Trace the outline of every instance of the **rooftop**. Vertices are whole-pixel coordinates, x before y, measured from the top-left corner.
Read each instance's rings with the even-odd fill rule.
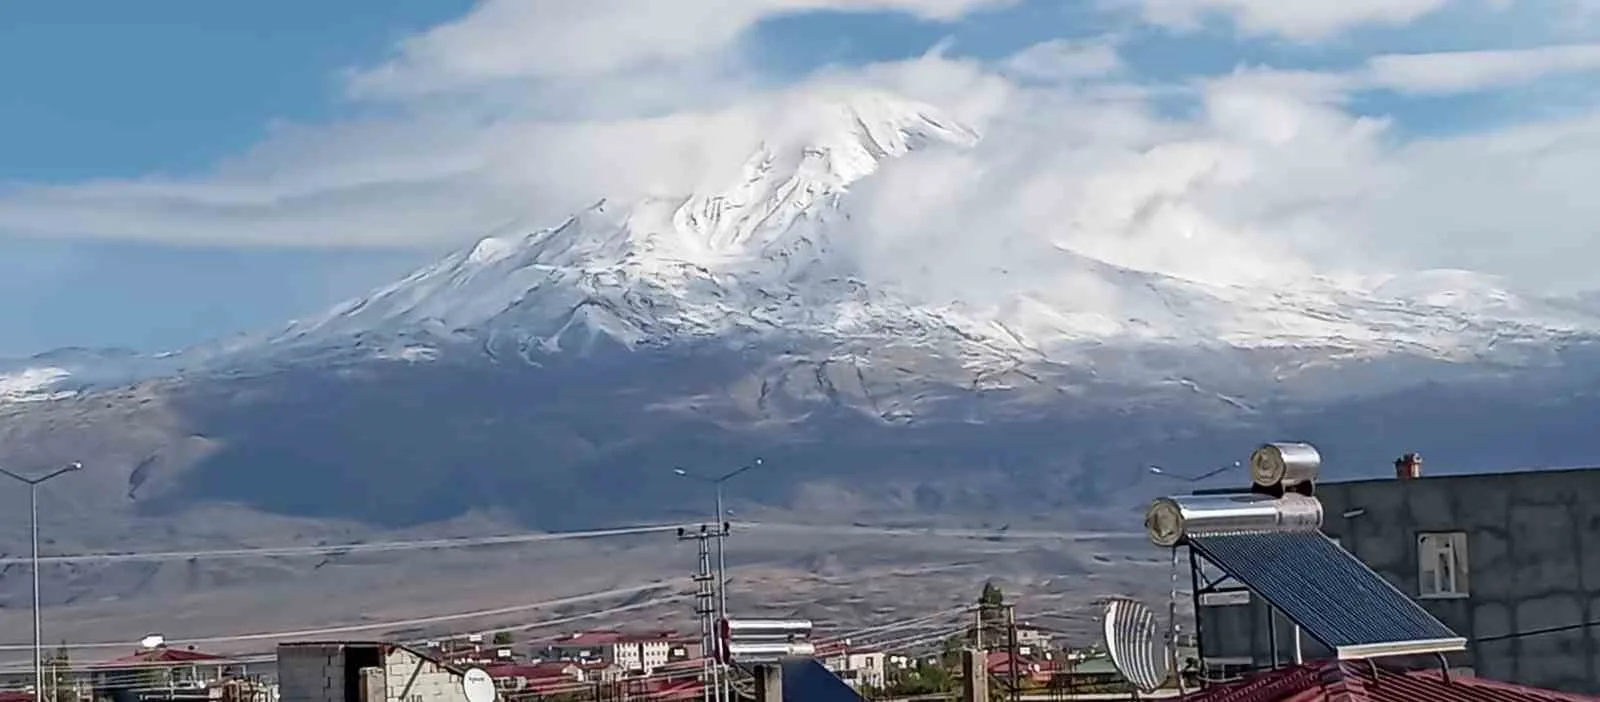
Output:
[[[1600,473],[1600,467],[1569,466],[1553,467],[1522,467],[1493,471],[1463,472],[1440,472],[1429,464],[1419,478],[1412,480],[1400,480],[1390,472],[1374,476],[1334,480],[1317,480],[1316,485],[1354,485],[1378,483],[1405,483],[1409,482],[1432,483],[1442,481],[1458,482],[1467,481],[1490,481],[1513,475],[1551,476],[1590,473]],[[1252,489],[1247,480],[1243,486],[1236,486],[1193,489],[1190,493],[1198,495],[1250,493]]]
[[[571,671],[578,669],[574,664],[563,662],[541,662],[539,663],[502,663],[485,666],[485,670],[492,678],[521,678],[530,679],[553,678],[571,678]]]
[[[225,664],[231,660],[225,657],[201,652],[190,649],[178,649],[161,646],[159,647],[139,650],[129,655],[96,664],[92,667],[99,668],[162,667],[194,664]]]
[[[1260,673],[1236,683],[1211,688],[1185,697],[1185,702],[1594,702],[1600,698],[1538,689],[1456,674],[1447,677],[1438,669],[1400,672],[1373,666],[1366,662],[1329,660]]]
[[[548,645],[561,646],[595,646],[622,643],[654,642],[659,641],[678,642],[685,639],[676,631],[665,630],[634,632],[627,632],[612,630],[596,630],[577,633],[547,642]]]

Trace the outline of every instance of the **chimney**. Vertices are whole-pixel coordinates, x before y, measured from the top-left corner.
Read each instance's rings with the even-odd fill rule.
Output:
[[[1410,480],[1421,479],[1422,460],[1419,454],[1411,451],[1394,460],[1397,480]]]

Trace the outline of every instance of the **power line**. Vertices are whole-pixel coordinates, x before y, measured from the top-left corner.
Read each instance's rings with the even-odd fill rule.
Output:
[[[511,626],[493,628],[479,633],[510,631],[521,631],[558,626],[582,620],[656,607],[686,599],[688,595],[679,594],[671,596],[551,619]],[[276,652],[248,654],[227,657],[215,663],[222,665],[272,662],[276,660]],[[77,648],[97,648],[105,644],[68,644],[62,645],[69,650]],[[416,644],[447,637],[428,637],[408,640],[403,643]],[[0,668],[0,674],[27,672],[24,668]],[[91,664],[89,666],[71,667],[68,670],[94,670],[99,664]],[[125,642],[116,645],[124,648],[130,644]],[[150,669],[158,669],[163,666],[151,665]],[[188,642],[175,642],[182,644]]]
[[[40,556],[40,563],[105,563],[183,561],[201,559],[263,558],[488,547],[571,540],[650,534],[674,531],[681,525],[665,524],[589,530],[491,536],[295,546],[172,551],[63,554]],[[757,522],[733,522],[734,526],[763,531],[776,532],[879,536],[931,536],[945,538],[1004,540],[1112,540],[1147,536],[1142,532],[1003,531],[979,529],[921,528],[816,525]],[[22,557],[0,557],[0,565],[28,564],[29,559]]]
[[[679,525],[647,525],[642,526],[576,531],[477,537],[396,541],[307,546],[242,548],[207,550],[110,553],[62,554],[39,557],[41,563],[88,562],[104,563],[171,561],[199,559],[261,558],[422,550],[469,548],[660,533],[676,530]],[[0,566],[27,563],[27,558],[9,557],[0,559]]]
[[[1558,633],[1593,627],[1600,627],[1600,620],[1591,620],[1585,622],[1541,628],[1473,639],[1473,643],[1485,643]]]
[[[496,616],[565,605],[618,596],[663,589],[688,579],[678,578],[653,583],[582,594],[526,604],[449,614],[398,620],[287,631],[175,639],[171,643],[183,645],[200,645],[249,641],[313,638],[330,635],[423,626],[445,622]],[[70,644],[69,648],[87,648],[91,649],[124,648],[130,645],[128,641],[79,644]],[[0,644],[0,651],[31,650],[32,644],[11,644]]]

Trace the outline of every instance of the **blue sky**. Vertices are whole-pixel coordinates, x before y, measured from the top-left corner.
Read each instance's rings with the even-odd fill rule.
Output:
[[[268,3],[220,3],[204,0],[147,3],[53,0],[0,4],[0,120],[0,183],[65,183],[104,178],[134,178],[152,173],[196,173],[260,140],[274,121],[315,122],[339,119],[351,111],[336,79],[340,70],[383,54],[398,38],[464,13],[472,3],[447,0],[399,0],[361,4],[292,0]],[[67,345],[118,346],[157,350],[290,319],[400,273],[426,257],[418,252],[166,246],[135,241],[5,237],[0,226],[0,294],[16,303],[0,307],[0,355],[18,355]]]
[[[1529,164],[1524,180],[1439,185],[1430,173],[1459,174],[1504,131],[1560,124],[1576,150],[1597,142],[1569,132],[1593,114],[1597,57],[1584,51],[1593,34],[1576,0],[1395,0],[1387,11],[1365,0],[1308,0],[1300,16],[1259,0],[875,0],[876,11],[840,12],[831,0],[791,3],[809,11],[773,11],[753,0],[748,15],[698,14],[696,0],[680,5],[688,31],[619,0],[576,11],[538,0],[509,10],[458,0],[389,0],[379,3],[53,0],[0,6],[0,261],[0,357],[71,345],[168,349],[222,334],[277,325],[368,289],[471,239],[507,215],[552,220],[586,198],[628,190],[628,174],[594,166],[599,149],[568,154],[582,169],[552,159],[540,120],[576,123],[726,108],[818,79],[895,66],[860,80],[951,99],[993,123],[994,139],[1056,138],[1019,116],[1033,106],[1093,103],[1091,89],[1137,91],[1152,118],[1171,121],[1122,145],[1133,155],[1165,138],[1243,150],[1260,140],[1219,118],[1224,91],[1210,86],[1238,72],[1317,75],[1321,83],[1294,80],[1272,99],[1304,122],[1294,129],[1312,146],[1359,138],[1360,162],[1328,161],[1327,172],[1385,174],[1416,189],[1405,195],[1363,192],[1342,203],[1282,192],[1284,178],[1261,177],[1261,190],[1211,188],[1194,206],[1247,234],[1266,227],[1263,199],[1300,206],[1294,220],[1274,221],[1306,256],[1394,240],[1393,229],[1412,221],[1438,222],[1441,234],[1372,257],[1481,268],[1514,277],[1536,269],[1543,256],[1587,252],[1581,211],[1547,213],[1570,201],[1575,156]],[[973,104],[954,82],[969,69],[1001,81],[1025,50],[1060,46],[1066,61],[1089,56],[1089,45],[1111,47],[1120,67],[1017,91],[999,107]],[[1490,60],[1459,54],[1421,67],[1363,69],[1375,55],[1505,50],[1500,74],[1461,77]],[[1058,155],[1016,178],[1058,177],[1072,163],[1074,182],[1096,181],[1127,170],[1114,160],[1083,162]],[[1478,191],[1517,199],[1488,217],[1449,208]],[[490,144],[497,129],[516,141],[515,162]],[[1318,189],[1361,189],[1323,173],[1314,179]],[[1556,233],[1512,251],[1505,236]],[[1373,137],[1353,124],[1363,117],[1390,125]],[[1257,169],[1294,168],[1267,155],[1251,161]],[[1431,261],[1447,232],[1458,244]],[[1584,287],[1576,269],[1565,286]]]

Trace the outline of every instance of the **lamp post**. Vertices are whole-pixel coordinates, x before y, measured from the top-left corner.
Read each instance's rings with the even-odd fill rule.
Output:
[[[763,465],[762,459],[758,457],[752,462],[730,472],[717,476],[705,475],[689,471],[680,467],[672,469],[675,475],[711,484],[714,488],[716,516],[714,524],[716,530],[716,541],[717,615],[719,620],[727,620],[725,541],[728,529],[724,528],[725,510],[723,496],[723,485],[733,478]],[[727,691],[719,691],[725,695]]]
[[[37,498],[39,485],[64,474],[82,469],[81,463],[74,462],[41,476],[28,478],[0,467],[0,473],[29,487],[31,551],[30,562],[32,573],[33,658],[35,678],[35,702],[44,702],[42,646],[40,603],[40,581]]]

